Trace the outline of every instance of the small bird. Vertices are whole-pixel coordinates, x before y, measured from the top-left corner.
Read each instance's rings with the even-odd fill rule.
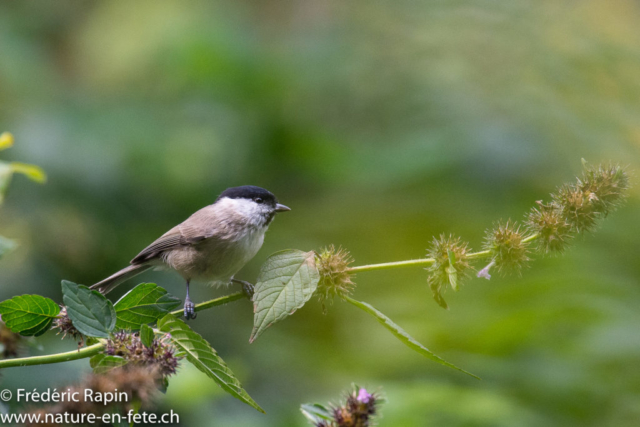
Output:
[[[245,293],[251,298],[254,287],[249,283],[235,279],[234,275],[250,260],[254,257],[263,244],[265,234],[276,213],[292,210],[287,206],[280,204],[272,193],[260,187],[247,185],[227,189],[221,193],[214,203],[199,210],[183,222],[170,230],[155,241],[136,256],[127,267],[90,287],[106,294],[125,281],[151,268],[166,268],[176,270],[186,280],[186,297],[184,305],[184,316],[187,320],[196,318],[195,307],[189,296],[189,287],[192,280],[219,284],[240,283]]]

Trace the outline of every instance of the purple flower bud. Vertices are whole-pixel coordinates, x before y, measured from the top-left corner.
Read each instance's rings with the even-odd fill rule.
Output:
[[[372,395],[368,393],[366,389],[365,388],[361,388],[358,393],[357,400],[365,404],[369,403],[369,402],[372,397]]]
[[[494,266],[495,264],[495,262],[493,261],[490,263],[484,268],[477,273],[477,277],[480,278],[484,278],[488,280],[492,279],[491,278],[491,276],[489,273],[490,268]]]

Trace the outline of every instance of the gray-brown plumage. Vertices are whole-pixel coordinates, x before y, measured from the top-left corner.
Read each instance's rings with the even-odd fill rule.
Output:
[[[192,280],[209,282],[215,284],[228,284],[233,280],[233,276],[255,255],[262,245],[265,232],[277,212],[291,210],[286,206],[279,204],[273,194],[261,188],[252,186],[244,186],[226,189],[218,198],[215,203],[199,210],[182,223],[171,229],[143,250],[131,261],[131,265],[90,287],[106,294],[123,282],[151,268],[169,268],[177,271],[187,282],[187,297],[185,301],[185,317],[191,318],[195,317],[192,304],[189,298],[189,285]]]

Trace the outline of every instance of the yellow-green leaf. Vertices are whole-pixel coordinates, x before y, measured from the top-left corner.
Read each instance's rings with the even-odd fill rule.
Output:
[[[18,173],[22,174],[26,176],[32,180],[39,183],[45,183],[47,179],[46,174],[41,168],[35,165],[17,162],[11,162],[10,165],[14,173]]]
[[[9,132],[3,132],[0,136],[0,150],[3,150],[12,147],[14,143],[14,139],[13,135]]]

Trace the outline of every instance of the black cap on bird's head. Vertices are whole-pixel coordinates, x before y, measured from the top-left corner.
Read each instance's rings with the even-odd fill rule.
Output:
[[[274,194],[263,188],[246,184],[245,186],[233,187],[227,189],[221,193],[217,200],[224,198],[237,199],[246,199],[251,200],[259,204],[265,204],[273,207],[276,212],[282,212],[292,210],[284,205],[278,203],[278,201]]]

